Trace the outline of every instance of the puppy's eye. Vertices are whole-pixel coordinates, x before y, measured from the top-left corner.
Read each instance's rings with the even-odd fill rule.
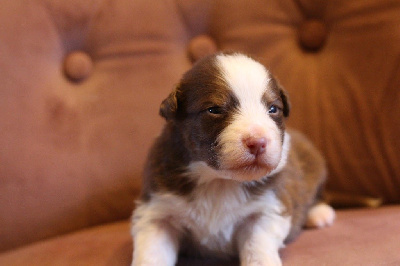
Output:
[[[269,114],[276,114],[279,110],[277,106],[273,105],[271,105],[268,111]]]
[[[207,108],[207,110],[206,111],[211,114],[222,114],[223,111],[221,107],[216,106],[212,107]]]

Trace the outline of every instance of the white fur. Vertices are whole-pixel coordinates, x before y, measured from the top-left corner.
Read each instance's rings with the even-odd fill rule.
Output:
[[[223,130],[218,138],[221,147],[220,164],[222,169],[232,170],[233,177],[241,181],[246,181],[257,180],[266,175],[276,168],[281,161],[282,155],[281,133],[276,124],[268,115],[268,111],[262,102],[262,98],[269,84],[269,74],[265,68],[259,63],[243,55],[219,55],[217,58],[222,77],[228,84],[239,101],[239,112],[234,115],[232,122]],[[244,144],[243,140],[250,137],[257,138],[265,138],[267,142],[267,151],[256,159],[259,163],[266,167],[260,167],[247,169],[246,167],[250,165],[255,161],[255,157]]]
[[[151,214],[144,212],[143,220],[139,219],[134,232],[134,248],[132,265],[137,266],[167,265],[172,266],[176,264],[179,245],[179,238],[172,228],[168,228],[168,224],[160,221],[145,221],[150,218]],[[149,209],[150,213],[151,209]]]
[[[240,54],[235,54],[231,55],[221,55],[217,56],[217,60],[222,71],[223,78],[227,81],[229,86],[235,93],[245,104],[247,109],[251,110],[254,106],[257,110],[260,107],[255,105],[254,99],[259,101],[266,89],[270,79],[270,74],[263,65],[244,55]]]
[[[133,233],[135,241],[135,255],[139,258],[134,261],[133,265],[170,265],[175,262],[177,253],[176,242],[180,234],[186,229],[190,230],[199,250],[204,253],[211,252],[221,255],[234,255],[236,250],[234,235],[238,232],[239,240],[239,249],[242,256],[263,259],[269,258],[273,261],[279,260],[278,251],[289,232],[291,219],[287,216],[281,216],[284,211],[283,205],[277,198],[272,190],[268,191],[257,200],[251,200],[238,182],[220,179],[215,180],[196,187],[192,200],[188,201],[181,197],[170,194],[155,194],[150,202],[140,205],[136,211],[133,220]],[[160,263],[161,259],[157,259],[157,263],[149,263],[156,260],[154,254],[162,258],[166,262]],[[202,166],[204,171],[213,172],[206,166]],[[192,169],[200,169],[196,166]],[[138,262],[147,262],[142,264]]]
[[[270,216],[261,218],[241,231],[238,235],[238,240],[241,263],[241,265],[282,265],[279,253],[279,248],[283,247],[283,240],[288,234],[290,227],[290,218],[279,215],[272,215]]]
[[[332,225],[335,219],[335,212],[333,208],[325,203],[319,203],[312,207],[308,212],[306,226],[310,228],[320,228]]]
[[[290,140],[291,138],[289,133],[285,132],[284,141],[282,147],[282,151],[280,160],[276,168],[269,173],[269,176],[271,176],[278,173],[286,166],[287,160],[289,153],[291,144]]]

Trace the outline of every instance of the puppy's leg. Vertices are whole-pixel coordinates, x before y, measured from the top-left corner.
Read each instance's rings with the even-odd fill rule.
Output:
[[[311,228],[321,228],[332,225],[335,219],[335,212],[333,208],[325,203],[321,202],[320,202],[311,207],[308,212],[307,216],[306,227]]]
[[[133,233],[134,241],[133,261],[132,266],[172,266],[176,264],[179,242],[177,231],[167,224],[160,222],[149,222],[144,225],[142,224],[136,231],[135,228]]]
[[[282,264],[279,254],[279,249],[284,246],[283,242],[287,235],[290,229],[290,218],[281,216],[277,214],[274,214],[266,217],[251,218],[242,225],[238,233],[238,244],[241,266],[277,266]]]

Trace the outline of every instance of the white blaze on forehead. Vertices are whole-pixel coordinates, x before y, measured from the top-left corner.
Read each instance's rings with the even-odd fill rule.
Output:
[[[243,140],[250,138],[265,138],[267,142],[267,147],[266,152],[257,157],[257,161],[266,167],[253,172],[246,171],[245,173],[236,175],[235,179],[248,180],[253,180],[258,179],[275,169],[278,171],[281,169],[280,164],[284,165],[286,160],[282,158],[282,133],[275,122],[268,113],[268,108],[263,101],[263,94],[271,92],[269,87],[270,75],[264,66],[245,55],[237,54],[232,55],[221,55],[217,56],[217,64],[221,73],[221,77],[226,83],[238,100],[239,104],[238,110],[234,113],[232,121],[223,130],[218,137],[218,142],[220,146],[219,161],[221,169],[228,170],[243,167],[254,162],[255,158],[249,151]]]
[[[259,107],[266,111],[264,106],[261,101],[262,97],[266,90],[270,79],[270,75],[264,66],[250,58],[241,54],[234,54],[232,55],[221,55],[217,56],[217,61],[222,74],[223,79],[226,81],[239,101],[242,111],[250,112],[251,110],[260,112]]]

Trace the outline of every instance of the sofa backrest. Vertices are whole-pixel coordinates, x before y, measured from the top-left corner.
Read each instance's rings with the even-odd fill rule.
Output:
[[[338,0],[332,1],[290,0],[248,1],[206,0],[161,0],[157,2],[145,0],[42,0],[38,1],[4,0],[0,6],[0,251],[84,227],[129,217],[141,185],[141,171],[148,149],[164,123],[158,115],[158,106],[179,80],[180,76],[199,57],[218,50],[236,50],[250,54],[260,60],[274,73],[289,92],[293,110],[288,124],[307,134],[325,154],[330,172],[329,190],[383,198],[388,203],[400,203],[400,44],[400,2],[396,0]]]

